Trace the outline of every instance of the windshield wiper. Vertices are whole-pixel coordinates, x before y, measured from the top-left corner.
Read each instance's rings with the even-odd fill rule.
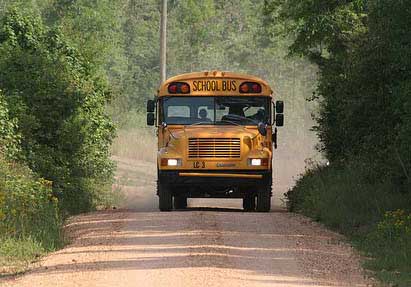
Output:
[[[238,123],[232,121],[226,120],[222,120],[218,122],[222,123],[220,122],[226,122],[240,127],[244,129],[245,130],[253,132],[253,131],[250,130],[246,127]],[[256,134],[255,136],[257,136]]]
[[[229,118],[231,118],[233,120],[246,120],[256,124],[258,124],[258,121],[253,119],[248,118],[244,116],[233,114],[229,114],[224,117]],[[224,121],[226,121],[225,119]]]
[[[208,124],[212,125],[214,123],[207,121],[203,121],[195,123],[188,125],[191,126],[200,125],[204,124]]]
[[[241,124],[231,121],[227,120],[222,120],[219,122],[225,122],[235,125],[243,127]]]

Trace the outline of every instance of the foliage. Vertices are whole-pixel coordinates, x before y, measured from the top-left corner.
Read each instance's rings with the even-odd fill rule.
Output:
[[[319,84],[314,98],[320,103],[320,109],[316,117],[317,124],[316,128],[321,144],[320,149],[331,162],[330,167],[317,167],[306,172],[294,188],[287,193],[290,208],[304,213],[359,239],[363,248],[376,258],[372,265],[384,280],[408,286],[404,276],[384,276],[382,269],[407,273],[406,266],[410,266],[409,253],[404,248],[410,248],[410,236],[394,222],[402,216],[391,210],[403,209],[408,211],[411,198],[411,144],[411,107],[410,103],[411,71],[411,37],[407,30],[411,22],[411,14],[408,1],[368,0],[334,1],[304,0],[266,0],[265,5],[267,18],[283,22],[282,30],[293,36],[293,41],[290,47],[290,54],[306,56],[319,67]],[[278,31],[278,27],[271,26],[268,31]]]
[[[343,166],[326,166],[316,165],[309,168],[286,195],[289,210],[302,213],[315,219],[334,229],[346,234],[360,250],[367,254],[370,259],[365,262],[365,266],[373,270],[378,271],[376,275],[382,280],[404,286],[408,286],[411,279],[409,267],[410,263],[411,237],[409,232],[411,225],[409,214],[404,210],[409,210],[411,203],[410,197],[406,194],[393,191],[395,187],[392,182],[378,183],[366,183],[363,178],[368,174],[367,166],[363,163],[358,162]]]
[[[115,120],[122,120],[121,114],[137,111],[144,111],[146,99],[153,98],[159,83],[160,74],[159,63],[159,39],[160,35],[159,28],[160,18],[159,1],[153,0],[137,1],[139,0],[129,0],[124,7],[124,20],[122,24],[123,49],[123,53],[126,63],[123,68],[119,82],[122,87],[120,95],[115,103],[115,107],[118,112],[114,114]]]
[[[17,127],[17,123],[16,119],[10,118],[8,106],[3,94],[0,89],[0,154],[6,155],[9,158],[16,158],[19,152],[20,136],[16,132]]]
[[[389,211],[384,214],[383,219],[379,222],[368,236],[367,247],[373,252],[377,254],[379,261],[370,263],[371,266],[378,267],[382,267],[391,272],[395,271],[410,272],[411,260],[411,214],[402,209],[391,211]]]
[[[25,269],[28,263],[42,254],[47,250],[52,250],[60,244],[60,229],[61,223],[57,205],[57,200],[52,194],[52,190],[49,182],[39,178],[23,164],[14,162],[21,159],[21,136],[17,133],[18,125],[17,119],[10,116],[7,102],[0,90],[0,274],[18,272]]]
[[[3,18],[0,34],[0,86],[4,91],[10,110],[11,117],[19,121],[18,131],[21,135],[22,149],[23,156],[31,169],[53,183],[53,191],[62,201],[63,210],[73,213],[88,210],[93,204],[93,192],[109,183],[112,175],[112,164],[109,158],[109,149],[114,133],[114,128],[109,118],[105,113],[105,106],[110,96],[105,82],[94,74],[87,60],[73,47],[65,39],[62,33],[57,29],[48,29],[39,18],[34,16],[25,16],[13,10]]]
[[[291,53],[307,56],[320,67],[320,79],[317,91],[317,96],[320,102],[320,112],[317,118],[318,125],[316,129],[322,144],[322,149],[331,161],[344,162],[353,158],[359,158],[368,161],[371,166],[369,176],[374,180],[389,178],[398,183],[398,189],[408,190],[409,182],[411,155],[408,144],[410,137],[409,116],[411,112],[409,102],[410,70],[410,37],[406,32],[410,22],[408,7],[404,1],[393,4],[389,1],[310,1],[279,0],[281,1],[266,1],[268,12],[274,13],[274,18],[286,21],[288,31],[294,35],[295,39],[290,48]]]
[[[0,232],[2,241],[6,238],[19,238],[24,239],[29,237],[41,243],[44,249],[52,249],[59,243],[60,237],[60,217],[58,213],[57,202],[57,198],[52,195],[51,183],[43,179],[37,178],[28,168],[16,163],[11,163],[5,160],[0,155]]]
[[[296,186],[289,191],[286,195],[288,202],[288,207],[291,211],[302,212],[317,220],[322,222],[331,227],[351,236],[364,235],[378,222],[383,215],[385,210],[392,210],[398,208],[407,208],[411,202],[410,198],[403,194],[391,192],[392,188],[392,184],[388,182],[381,184],[372,184],[368,183],[363,180],[364,176],[367,172],[367,166],[359,162],[344,166],[326,166],[316,165],[307,169],[303,176],[297,181]]]
[[[44,248],[39,241],[35,240],[31,237],[25,238],[18,238],[9,237],[7,238],[2,238],[0,245],[0,277],[3,275],[13,274],[17,274],[25,271],[29,265],[31,263],[38,258],[46,253],[47,249]]]

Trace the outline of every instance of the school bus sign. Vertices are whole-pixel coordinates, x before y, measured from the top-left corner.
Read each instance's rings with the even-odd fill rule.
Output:
[[[201,80],[199,81],[192,81],[193,92],[205,92],[203,91],[212,92],[237,92],[238,83],[234,80]]]
[[[218,74],[211,79],[202,72],[201,77],[192,79],[185,79],[183,83],[178,81],[179,77],[175,77],[175,82],[172,78],[164,85],[160,88],[159,95],[168,94],[174,94],[187,95],[187,94],[199,96],[204,95],[215,95],[215,96],[232,94],[240,94],[253,96],[262,95],[270,95],[272,92],[268,84],[260,80],[256,80],[256,78],[250,78],[248,82],[244,82],[244,79],[238,79],[236,75],[227,73],[222,73]],[[180,87],[184,87],[184,83],[188,85],[188,89],[183,92],[178,90]]]
[[[147,125],[157,125],[158,131],[158,191],[160,211],[168,211],[174,208],[179,209],[187,207],[187,198],[205,197],[224,198],[243,198],[244,210],[266,212],[270,210],[272,178],[272,154],[277,142],[277,126],[282,126],[284,119],[282,101],[273,102],[273,92],[267,82],[252,76],[218,71],[216,72],[190,73],[171,78],[160,86],[156,99],[147,103]]]

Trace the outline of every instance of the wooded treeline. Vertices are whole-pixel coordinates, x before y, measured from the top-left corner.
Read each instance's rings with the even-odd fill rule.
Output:
[[[409,30],[411,19],[411,1],[367,0],[333,1],[309,0],[266,0],[265,11],[272,22],[284,24],[279,30],[293,38],[289,50],[291,54],[305,56],[319,67],[319,82],[314,99],[320,103],[316,129],[320,141],[320,148],[331,162],[329,167],[319,166],[309,171],[288,194],[290,207],[310,215],[346,233],[362,239],[367,250],[379,260],[373,266],[387,274],[379,274],[399,286],[409,286],[407,282],[397,279],[410,274],[411,258],[411,208],[411,34]],[[395,271],[402,275],[395,279]]]
[[[378,259],[373,265],[389,282],[410,273],[411,227],[410,203],[411,173],[411,66],[410,1],[368,0],[331,1],[313,0],[203,0],[169,0],[168,53],[168,76],[194,71],[221,69],[254,74],[265,79],[275,87],[277,97],[286,101],[286,129],[280,131],[280,148],[275,155],[276,165],[276,187],[289,184],[306,157],[313,156],[314,136],[309,132],[313,113],[318,124],[314,127],[320,139],[319,148],[330,162],[329,167],[319,164],[308,170],[288,195],[290,209],[300,211],[358,239],[365,250]],[[58,242],[60,216],[89,210],[100,204],[108,204],[113,168],[109,155],[116,125],[121,129],[140,129],[145,100],[153,97],[159,83],[159,35],[160,3],[156,0],[0,0],[0,229],[8,238],[34,238],[50,249]],[[317,70],[319,81],[316,89]]]

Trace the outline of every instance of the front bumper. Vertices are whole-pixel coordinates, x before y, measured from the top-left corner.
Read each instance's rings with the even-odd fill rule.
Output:
[[[255,194],[262,188],[271,186],[272,178],[272,170],[259,171],[253,170],[230,170],[220,171],[205,170],[201,171],[185,170],[164,171],[159,171],[158,178],[161,183],[170,187],[171,192],[175,195],[184,195],[193,198],[197,197],[232,198],[240,198],[250,194]]]
[[[199,177],[218,178],[234,178],[239,179],[237,178],[246,179],[263,179],[263,175],[261,174],[241,174],[221,173],[209,173],[183,172],[179,172],[178,176],[183,177]]]
[[[180,185],[190,184],[194,185],[209,184],[237,185],[248,184],[260,184],[266,181],[271,181],[272,174],[271,170],[223,170],[225,171],[220,170],[216,171],[210,170],[197,171],[189,170],[175,170],[171,171],[159,170],[158,178],[163,184]]]

